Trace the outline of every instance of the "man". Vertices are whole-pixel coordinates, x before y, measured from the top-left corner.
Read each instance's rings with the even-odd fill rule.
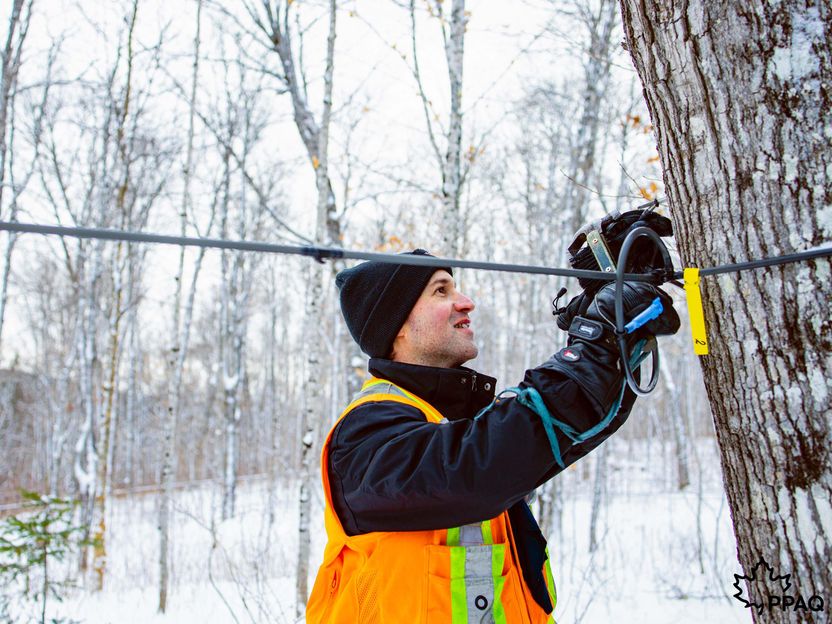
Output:
[[[625,386],[610,322],[615,304],[612,284],[568,307],[569,345],[539,367],[528,371],[511,396],[494,397],[495,379],[461,366],[479,353],[470,322],[475,303],[456,288],[451,269],[366,262],[341,272],[336,278],[344,318],[358,345],[370,356],[368,380],[327,437],[322,459],[328,544],[307,608],[307,623],[460,624],[487,622],[513,624],[550,622],[556,598],[545,541],[524,499],[537,487],[597,446],[623,424],[636,398]],[[669,297],[649,284],[631,283],[625,287],[625,313],[629,320],[658,296],[663,302],[666,313],[646,325],[638,337],[674,333],[680,324]]]

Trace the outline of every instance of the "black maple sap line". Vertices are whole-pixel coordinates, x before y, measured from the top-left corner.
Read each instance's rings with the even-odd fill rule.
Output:
[[[390,254],[311,245],[284,245],[264,242],[175,236],[122,230],[63,226],[0,221],[0,230],[18,233],[29,233],[130,242],[139,242],[236,250],[253,252],[298,255],[314,258],[320,262],[326,259],[345,259],[368,260],[386,263],[422,266],[470,268],[476,270],[511,272],[582,278],[613,282],[617,276],[597,271],[505,263],[488,262],[426,256]],[[749,270],[805,261],[832,256],[832,245],[800,252],[739,263],[725,264],[699,270],[700,277]],[[680,270],[669,274],[652,273],[640,274],[625,273],[624,280],[658,283],[681,279],[684,275]]]

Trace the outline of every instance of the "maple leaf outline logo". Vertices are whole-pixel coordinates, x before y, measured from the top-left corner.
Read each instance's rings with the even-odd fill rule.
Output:
[[[753,607],[757,609],[757,614],[760,615],[765,607],[764,597],[759,595],[755,601],[753,596],[749,594],[748,599],[743,598],[743,589],[740,585],[741,580],[747,581],[750,587],[753,582],[765,581],[769,590],[776,589],[778,595],[785,595],[785,592],[791,587],[790,574],[780,575],[776,575],[773,569],[762,556],[759,560],[753,567],[749,576],[734,574],[735,581],[733,585],[738,592],[732,596],[743,603],[745,608],[749,608]],[[772,595],[771,590],[767,594]]]

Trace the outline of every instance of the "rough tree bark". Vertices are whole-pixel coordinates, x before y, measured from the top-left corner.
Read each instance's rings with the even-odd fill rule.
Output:
[[[770,2],[677,3],[666,0],[621,0],[628,47],[641,79],[656,131],[666,187],[684,265],[708,266],[799,251],[830,242],[832,225],[832,5],[810,0],[774,0]],[[790,596],[825,595],[827,610],[832,586],[832,473],[829,399],[832,392],[832,320],[829,313],[832,289],[828,259],[703,279],[704,310],[709,332],[710,354],[701,360],[719,442],[726,489],[732,512],[740,561],[747,575],[762,557],[780,574],[791,574]],[[764,608],[755,621],[777,622],[818,621],[827,615],[799,609]],[[767,602],[767,590],[755,582],[744,589]]]

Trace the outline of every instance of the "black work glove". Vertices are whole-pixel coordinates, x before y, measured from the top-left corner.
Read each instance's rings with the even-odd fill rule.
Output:
[[[568,346],[557,353],[551,361],[553,367],[569,377],[581,387],[583,394],[596,403],[597,410],[603,414],[612,406],[620,393],[624,377],[620,364],[620,351],[615,336],[615,283],[610,282],[602,286],[591,298],[588,290],[573,298],[557,318],[558,326],[569,333]],[[643,311],[658,297],[664,309],[660,316],[650,321],[632,333],[627,335],[627,343],[631,347],[637,340],[650,336],[674,334],[680,328],[680,320],[673,307],[672,299],[662,290],[645,282],[625,282],[623,289],[623,310],[626,323]]]
[[[560,329],[569,332],[569,344],[582,339],[599,342],[598,338],[588,331],[590,326],[598,326],[598,333],[602,333],[606,339],[599,341],[617,349],[617,344],[614,338],[615,322],[615,282],[609,282],[595,292],[587,289],[575,297],[558,313],[557,322]],[[661,289],[646,282],[625,282],[622,291],[623,310],[625,324],[649,307],[655,298],[659,298],[663,308],[661,315],[643,325],[627,337],[628,345],[647,336],[671,335],[676,333],[680,326],[680,320],[674,308],[672,298]],[[590,322],[582,325],[575,318]]]
[[[680,329],[680,319],[673,306],[673,302],[670,296],[661,289],[646,282],[624,282],[622,290],[622,295],[624,319],[625,324],[649,307],[657,297],[660,301],[664,310],[658,317],[649,321],[633,332],[628,339],[628,343],[647,336],[673,335]],[[611,282],[602,287],[583,313],[583,317],[606,324],[607,328],[614,331],[615,327],[615,283]]]
[[[559,328],[564,331],[568,331],[574,317],[584,315],[587,309],[592,302],[599,289],[596,287],[589,287],[571,299],[567,305],[563,308],[557,309],[554,313],[556,316],[556,322]]]

